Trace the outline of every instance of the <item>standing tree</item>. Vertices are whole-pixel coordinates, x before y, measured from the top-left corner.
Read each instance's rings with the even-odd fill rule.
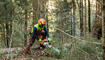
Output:
[[[91,30],[91,20],[90,13],[91,15],[90,4],[90,0],[88,0],[88,30],[90,34]]]
[[[24,23],[25,27],[26,34],[25,32],[24,37],[25,40],[24,43],[25,41],[24,46],[27,45],[27,10],[25,10],[25,25]]]
[[[63,20],[61,19],[62,15],[61,11],[62,13],[62,7],[61,3],[63,3],[59,0],[58,1],[59,6],[58,6],[60,10],[59,9],[58,17],[60,29],[63,30]],[[60,33],[60,37],[63,42],[63,35],[60,31],[59,35]]]
[[[41,3],[40,6],[40,17],[45,18],[46,8],[46,2],[47,1],[43,0],[39,3]]]
[[[86,31],[87,27],[86,29],[87,22],[86,24],[87,20],[86,18],[87,10],[86,4],[87,6],[86,1],[87,0],[84,0],[85,4],[84,2],[85,6],[85,10],[84,14],[85,12],[84,24],[84,39],[86,39]]]
[[[5,40],[6,44],[6,47],[9,47],[10,40],[12,31],[12,18],[13,12],[12,14],[13,10],[13,5],[11,0],[9,1],[4,0],[3,2],[5,3],[3,7],[4,7],[4,11],[3,11],[5,19],[4,18],[5,22],[3,23],[5,23],[6,35],[5,33],[6,37],[6,42]]]
[[[103,18],[102,25],[102,29],[103,41],[103,60],[105,60],[105,0],[103,0]]]
[[[24,0],[20,1],[21,7],[24,11],[24,32],[25,30],[24,35],[24,46],[28,45],[27,44],[27,25],[28,13],[27,15],[28,11],[28,1],[27,0],[23,1]]]
[[[83,0],[80,0],[80,11],[79,9],[80,15],[80,35],[83,36]]]
[[[76,7],[75,0],[72,0],[73,5],[72,3],[73,7],[73,34],[75,37],[75,31],[76,33],[75,29],[76,27],[75,20],[75,13]]]
[[[26,34],[25,32],[24,37],[25,40],[24,43],[25,41],[24,46],[28,45],[27,44],[27,21],[28,17],[27,10],[27,4],[28,2],[26,0],[25,5],[25,25],[24,23],[25,27]]]
[[[38,4],[38,0],[33,0],[33,24],[36,24],[37,22],[37,18],[38,20],[37,16]]]

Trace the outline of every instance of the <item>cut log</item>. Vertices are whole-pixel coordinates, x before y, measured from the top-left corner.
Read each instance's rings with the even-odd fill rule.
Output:
[[[16,48],[2,48],[0,49],[0,53],[5,54],[7,54],[18,51],[22,51],[22,48],[18,47]]]

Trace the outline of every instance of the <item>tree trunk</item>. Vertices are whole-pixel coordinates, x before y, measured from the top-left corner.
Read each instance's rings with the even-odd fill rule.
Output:
[[[97,20],[97,17],[98,13],[97,15],[98,11],[98,7],[97,9],[98,5],[97,7],[98,3],[97,5],[97,0],[96,1],[96,16],[95,20]]]
[[[71,28],[70,35],[73,35],[73,29],[72,20],[71,18],[70,25]]]
[[[10,47],[14,46],[13,45],[13,38],[12,40],[13,36],[13,22],[11,20],[10,25],[10,40],[11,46]]]
[[[38,0],[33,0],[33,24],[36,24],[38,19],[37,15],[39,14],[37,14],[38,4]]]
[[[49,24],[48,17],[48,13],[47,14],[45,18],[47,22],[47,29],[49,32]],[[46,9],[46,13],[47,12],[49,11]]]
[[[102,25],[102,29],[103,41],[103,60],[105,60],[105,0],[103,0],[103,16]]]
[[[6,26],[6,47],[9,48],[9,25],[7,21]]]
[[[27,44],[27,18],[28,20],[27,15],[27,10],[25,10],[25,22],[24,26],[25,24],[25,29],[24,40],[24,46],[28,45]]]
[[[6,46],[8,49],[9,45],[9,39],[10,41],[9,36],[9,25],[10,27],[8,19],[8,14],[6,15],[5,16],[6,23],[5,21],[6,28],[5,26],[6,32]],[[6,11],[7,11],[8,7],[7,8],[7,4],[4,6]],[[3,1],[6,2],[6,0]]]
[[[3,22],[3,33],[4,31],[3,36],[3,41],[4,39],[3,43],[4,41],[4,46],[6,46],[6,33],[5,28],[5,24]]]
[[[86,24],[87,20],[86,17],[87,13],[87,9],[86,4],[87,6],[86,1],[87,0],[84,0],[85,4],[84,2],[85,6],[85,14],[84,25],[84,39],[86,39],[86,34],[87,26],[86,28],[87,22]]]
[[[91,20],[90,13],[91,15],[90,4],[90,0],[88,0],[88,30],[90,34],[91,30]]]
[[[41,1],[40,3],[42,4],[38,7],[40,7],[40,16],[41,18],[45,18],[46,6],[46,1]]]
[[[11,42],[10,40],[11,46],[10,47],[14,46],[13,45],[12,40],[12,36],[13,28],[12,30],[13,26],[13,21],[11,20],[13,19],[14,7],[10,13],[12,13],[10,15],[12,19],[11,19],[10,24],[10,38]],[[11,2],[12,3],[13,3],[12,0],[10,0]]]
[[[80,11],[79,9],[80,13],[80,36],[83,36],[83,0],[80,0]]]
[[[76,27],[75,20],[75,8],[76,10],[75,0],[72,0],[73,6],[73,34],[75,37],[75,27],[76,29],[75,25]]]
[[[61,7],[61,2],[62,1],[58,0],[58,6],[59,4],[58,8],[60,9],[58,15],[59,27],[59,29],[63,30],[63,23],[61,17],[62,17],[62,13],[60,12],[62,12]],[[60,32],[59,31],[59,36],[62,44],[63,41],[63,34]]]

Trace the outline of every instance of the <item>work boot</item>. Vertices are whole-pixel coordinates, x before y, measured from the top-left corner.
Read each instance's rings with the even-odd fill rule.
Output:
[[[42,48],[44,47],[40,47],[40,50],[44,49]]]

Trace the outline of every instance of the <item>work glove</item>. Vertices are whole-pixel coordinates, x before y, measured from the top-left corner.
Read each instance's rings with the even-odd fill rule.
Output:
[[[37,40],[40,42],[43,40],[41,39]]]
[[[50,42],[52,40],[49,38],[46,39]]]

